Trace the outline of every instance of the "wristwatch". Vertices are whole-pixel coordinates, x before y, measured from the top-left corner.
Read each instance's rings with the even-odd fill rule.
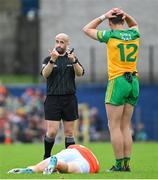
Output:
[[[50,59],[49,62],[51,64],[55,64],[55,62],[54,61]]]
[[[78,58],[75,57],[75,61],[71,63],[73,64],[77,64],[78,62]]]

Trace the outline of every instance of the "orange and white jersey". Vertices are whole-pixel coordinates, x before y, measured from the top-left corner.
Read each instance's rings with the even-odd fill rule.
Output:
[[[67,148],[70,149],[75,149],[82,155],[84,159],[86,159],[89,165],[90,169],[90,173],[97,173],[99,170],[99,163],[96,157],[95,156],[89,149],[82,145],[76,144],[75,145],[71,145]]]

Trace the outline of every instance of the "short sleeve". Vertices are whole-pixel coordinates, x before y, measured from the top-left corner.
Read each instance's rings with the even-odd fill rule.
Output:
[[[42,64],[42,68],[46,66],[48,63],[50,59],[50,57],[46,57],[43,61]]]
[[[97,37],[100,42],[104,42],[107,43],[110,37],[110,31],[105,31],[107,30],[102,31],[98,30],[97,33]]]
[[[49,56],[45,58],[42,63],[42,66],[40,74],[42,75],[42,71],[44,68],[48,63],[50,59],[50,56]]]

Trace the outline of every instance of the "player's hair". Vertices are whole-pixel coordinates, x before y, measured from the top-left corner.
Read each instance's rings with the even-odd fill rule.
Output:
[[[122,24],[124,22],[123,15],[121,14],[117,15],[116,13],[113,13],[111,14],[117,16],[109,19],[113,24]]]

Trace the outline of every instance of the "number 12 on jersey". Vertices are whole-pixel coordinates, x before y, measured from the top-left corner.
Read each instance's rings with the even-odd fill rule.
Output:
[[[124,61],[129,62],[135,62],[137,58],[136,53],[138,49],[138,46],[135,44],[125,44],[121,43],[116,46],[120,49],[120,53],[121,61],[126,62]],[[130,51],[125,57],[125,53],[128,49]]]

